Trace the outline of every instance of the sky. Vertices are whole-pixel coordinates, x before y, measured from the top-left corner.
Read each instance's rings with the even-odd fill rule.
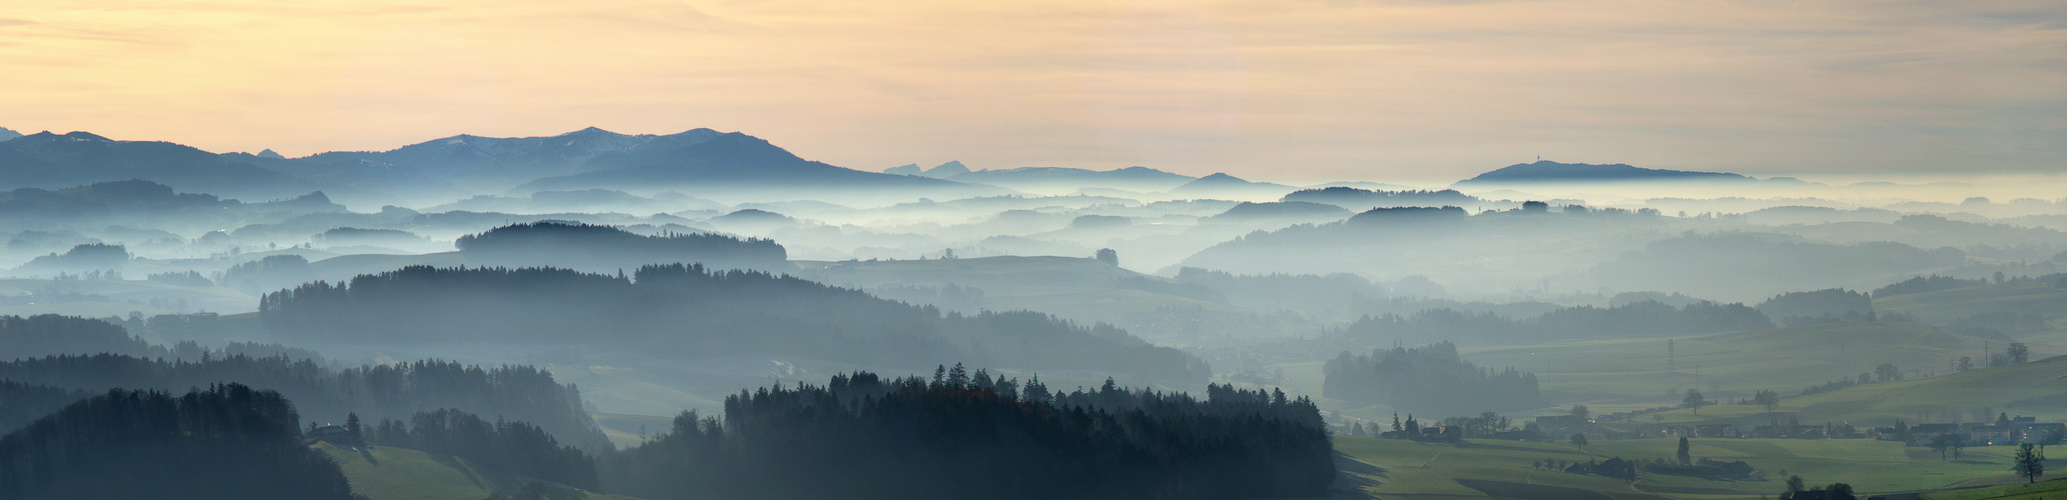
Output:
[[[595,126],[622,133],[673,133],[700,127],[748,133],[811,159],[862,170],[961,160],[972,168],[1145,166],[1194,175],[1222,172],[1251,179],[1300,182],[1343,180],[1441,184],[1514,163],[1548,160],[1793,176],[1814,180],[2056,175],[2067,168],[2067,1],[1877,1],[1353,0],[1101,1],[527,0],[414,2],[380,0],[8,1],[0,9],[0,125],[20,131],[89,131],[116,139],[172,141],[218,152],[272,149],[292,157],[334,150],[383,150],[451,135],[540,136]]]

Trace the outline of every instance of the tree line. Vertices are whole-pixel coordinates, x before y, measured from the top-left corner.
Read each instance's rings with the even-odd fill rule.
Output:
[[[515,267],[547,264],[600,272],[662,263],[697,263],[714,268],[733,268],[772,271],[789,269],[786,249],[773,240],[758,238],[741,238],[715,233],[671,233],[654,236],[636,234],[614,227],[562,221],[541,221],[533,223],[509,225],[458,238],[454,244],[470,259],[484,264]]]
[[[55,356],[0,362],[0,380],[72,390],[100,391],[113,387],[168,390],[205,386],[223,381],[232,381],[279,392],[293,398],[307,414],[339,418],[353,413],[370,418],[406,418],[426,408],[450,408],[532,422],[569,443],[591,450],[609,449],[610,444],[583,409],[577,388],[557,383],[549,372],[529,366],[482,367],[437,360],[332,370],[309,360],[292,360],[284,356],[262,357],[234,355],[196,360],[156,360],[111,354]]]
[[[1121,389],[1109,382],[1099,389],[1051,395],[1037,381],[996,380],[981,370],[972,375],[958,366],[929,380],[913,377],[888,380],[863,372],[835,376],[828,385],[765,388],[727,397],[723,420],[690,412],[676,418],[672,430],[645,444],[605,459],[604,482],[620,493],[657,499],[700,498],[802,499],[807,498],[994,498],[998,499],[1103,498],[1241,498],[1263,496],[1308,496],[1322,493],[1334,478],[1333,450],[1312,401],[1215,385],[1203,401],[1186,394]]]
[[[937,368],[932,380],[915,377],[887,380],[866,372],[838,375],[826,386],[770,387],[727,397],[723,419],[684,412],[671,431],[625,451],[564,446],[544,427],[499,417],[493,422],[457,408],[415,412],[408,420],[386,419],[367,429],[354,412],[346,423],[348,445],[395,446],[462,458],[489,470],[587,489],[657,498],[1234,498],[1319,495],[1334,479],[1333,451],[1319,412],[1309,398],[1209,384],[1205,397],[1121,388],[1110,379],[1095,390],[1052,391],[1036,377],[1023,382],[960,366]],[[0,498],[354,498],[337,465],[298,440],[300,413],[282,392],[218,383],[177,398],[159,390],[117,390],[71,403],[0,439]],[[80,392],[3,382],[0,397],[44,391],[51,400]],[[109,362],[123,357],[106,355],[39,359],[48,363]],[[790,479],[801,470],[813,475],[809,482]],[[20,375],[19,361],[0,374]]]
[[[1512,368],[1498,371],[1480,367],[1461,359],[1453,342],[1442,342],[1418,348],[1395,347],[1375,350],[1367,355],[1355,355],[1345,351],[1324,365],[1323,397],[1378,404],[1424,414],[1472,414],[1483,411],[1507,411],[1544,406],[1535,374],[1522,373]]]
[[[259,313],[267,328],[278,335],[319,341],[423,343],[473,341],[576,341],[612,344],[651,353],[679,356],[715,356],[746,352],[794,355],[859,364],[920,369],[938,359],[972,359],[988,365],[1040,370],[1092,370],[1132,374],[1151,379],[1183,383],[1205,382],[1209,371],[1203,360],[1174,349],[1153,346],[1108,324],[1081,326],[1040,313],[1024,311],[943,314],[938,308],[906,304],[798,278],[753,271],[714,271],[693,263],[641,266],[631,278],[548,268],[438,268],[419,266],[353,278],[349,283],[314,283],[263,295]]]
[[[26,317],[14,316],[0,316],[0,361],[30,357],[61,354],[98,353],[102,352],[138,356],[164,356],[167,352],[164,348],[153,345],[134,335],[121,326],[100,320],[50,314]]]
[[[549,481],[589,490],[599,489],[595,460],[580,448],[560,445],[557,440],[543,429],[527,422],[500,419],[490,422],[474,414],[448,408],[416,413],[408,421],[384,419],[364,436],[368,444],[406,448],[435,454],[456,456],[497,471]]]
[[[213,385],[178,396],[158,391],[113,390],[70,404],[0,439],[0,498],[27,500],[69,498],[239,499],[291,498],[321,500],[357,500],[338,465],[301,443],[297,429],[298,416],[292,403],[276,392],[255,390],[239,384]]]

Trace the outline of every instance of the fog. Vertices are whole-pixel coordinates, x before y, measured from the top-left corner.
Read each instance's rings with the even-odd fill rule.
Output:
[[[1700,462],[1640,455],[1673,438],[1748,439],[1841,438],[1924,447],[1955,433],[1987,460],[2009,460],[1986,446],[2057,440],[2067,398],[2047,384],[2014,394],[1971,389],[2050,379],[2067,304],[2067,201],[2052,178],[1825,182],[1544,161],[1497,166],[1449,185],[1401,185],[1379,176],[1305,185],[1118,165],[1106,170],[965,165],[846,168],[808,160],[746,133],[624,134],[588,129],[550,137],[433,139],[383,152],[333,152],[299,158],[204,151],[175,144],[43,132],[0,142],[13,176],[0,202],[0,396],[8,397],[0,450],[15,454],[95,431],[92,409],[165,399],[164,420],[196,412],[259,413],[286,425],[242,428],[273,448],[225,451],[223,456],[315,452],[345,465],[276,472],[309,480],[265,486],[280,491],[337,480],[364,495],[381,447],[466,460],[485,471],[580,490],[669,498],[691,490],[726,498],[808,498],[826,490],[753,484],[783,462],[836,463],[891,446],[923,447],[890,460],[897,467],[977,456],[1081,479],[1061,488],[1023,478],[973,482],[927,475],[867,483],[870,494],[1120,498],[1293,496],[1402,480],[1359,467],[1404,467],[1393,444],[1514,442],[1538,471],[1590,440],[1615,452],[1556,472],[1735,495],[1775,494],[1795,469],[1876,492],[1940,487],[1870,475],[1854,462],[1784,463],[1753,453]],[[0,456],[0,470],[87,470],[124,463],[117,457],[51,465]],[[84,485],[0,475],[0,491],[44,496]],[[1064,458],[1068,445],[1125,455],[1149,448],[1192,450],[1155,459]],[[349,440],[302,424],[341,421],[355,419]],[[1921,424],[1984,423],[1920,437]],[[995,420],[1010,438],[957,428]],[[162,458],[192,451],[170,444],[136,453]],[[669,473],[690,463],[729,463],[728,468]],[[1269,478],[1215,483],[1235,470]],[[1961,478],[2006,476],[1972,467]],[[1467,488],[1503,488],[1459,475]],[[860,467],[839,478],[885,473]]]

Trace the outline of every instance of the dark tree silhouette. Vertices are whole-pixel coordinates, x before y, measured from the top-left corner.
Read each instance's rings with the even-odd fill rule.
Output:
[[[747,269],[774,271],[789,269],[786,250],[772,240],[756,238],[743,239],[716,233],[668,234],[657,236],[644,236],[613,227],[570,222],[543,221],[499,227],[479,234],[462,236],[455,243],[462,253],[475,261],[491,265],[519,267],[549,264],[594,272],[606,272],[617,269],[632,269],[655,264],[696,264],[715,269]]]
[[[1118,267],[1118,258],[1115,250],[1108,248],[1101,248],[1095,252],[1095,259],[1108,265]]]
[[[792,277],[745,271],[711,271],[694,264],[643,266],[630,278],[557,269],[442,269],[420,266],[355,278],[348,284],[313,283],[263,296],[259,312],[269,331],[319,341],[381,341],[403,343],[474,341],[581,341],[678,356],[710,356],[740,353],[785,354],[856,363],[921,368],[940,359],[961,359],[1030,370],[1095,370],[1134,374],[1176,383],[1204,383],[1209,371],[1204,361],[1176,349],[1153,346],[1110,325],[1081,326],[1031,311],[942,314],[936,307],[911,305]]]
[[[492,369],[434,360],[333,371],[308,360],[293,361],[283,356],[261,358],[235,355],[198,361],[149,360],[126,356],[95,355],[91,356],[55,356],[0,363],[0,379],[67,389],[100,390],[111,387],[155,388],[165,390],[205,386],[220,381],[233,381],[280,392],[297,401],[300,409],[310,415],[340,418],[353,413],[372,419],[408,417],[421,408],[449,407],[471,412],[497,415],[534,423],[571,444],[597,451],[611,446],[582,407],[580,394],[574,387],[557,383],[549,372],[526,366],[506,366]]]
[[[0,361],[48,355],[108,353],[142,356],[166,356],[166,351],[132,335],[121,326],[101,320],[45,314],[25,318],[17,316],[0,316]]]
[[[177,397],[162,392],[115,390],[72,404],[0,439],[0,499],[96,498],[211,499],[274,499],[283,498],[347,500],[355,497],[336,463],[299,443],[298,418],[293,405],[277,393],[233,384],[213,386]]]
[[[604,468],[605,482],[627,494],[656,499],[959,498],[1023,499],[1188,498],[1221,499],[1266,496],[1308,496],[1322,493],[1333,477],[1332,449],[1317,409],[1307,400],[1211,384],[1203,401],[1185,395],[1121,389],[1111,382],[1095,390],[1069,393],[1052,402],[1007,398],[997,390],[912,378],[884,380],[869,372],[835,376],[829,385],[764,388],[726,398],[723,420],[686,413],[676,419],[673,429],[646,444],[612,456]],[[802,470],[813,471],[809,482],[789,479]]]
[[[408,422],[384,419],[373,434],[376,444],[417,450],[461,457],[494,470],[593,490],[599,488],[595,460],[582,450],[571,446],[561,446],[556,439],[540,428],[524,422],[500,420],[489,422],[473,414],[451,409],[415,413]]]
[[[2019,446],[2014,458],[2013,470],[2019,475],[2027,478],[2028,483],[2035,483],[2036,479],[2044,474],[2044,460],[2038,456],[2034,449],[2034,445],[2030,443],[2024,443]]]
[[[1454,344],[1445,342],[1413,349],[1401,347],[1377,350],[1366,356],[1355,356],[1345,351],[1324,366],[1323,397],[1363,402],[1385,404],[1396,408],[1440,414],[1471,414],[1483,411],[1504,411],[1543,406],[1535,375],[1518,372],[1511,368],[1498,372],[1480,368],[1459,358]]]

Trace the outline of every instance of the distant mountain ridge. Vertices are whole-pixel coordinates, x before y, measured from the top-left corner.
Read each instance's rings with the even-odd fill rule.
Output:
[[[1158,192],[1170,190],[1198,178],[1145,167],[1136,166],[1104,171],[1077,168],[1055,167],[1020,167],[1016,168],[971,170],[959,161],[951,161],[930,169],[923,169],[914,163],[883,170],[887,174],[918,176],[945,179],[961,182],[985,184],[1017,190],[1050,194],[1067,194],[1088,188],[1109,188],[1140,192]]]
[[[866,172],[803,159],[765,140],[738,132],[721,133],[704,128],[679,134],[659,136],[629,148],[599,154],[582,163],[582,173],[537,179],[517,186],[512,192],[548,190],[614,189],[637,193],[670,188],[691,195],[735,196],[743,192],[777,193],[799,196],[801,191],[817,191],[817,195],[832,199],[899,197],[907,195],[953,196],[979,196],[1011,193],[1001,188],[923,177]]]
[[[413,144],[387,151],[369,152],[330,152],[292,159],[234,153],[227,155],[268,168],[313,179],[320,179],[402,194],[473,194],[489,190],[497,191],[539,178],[574,174],[594,170],[585,163],[604,154],[629,149],[665,136],[620,134],[593,127],[554,136],[501,138],[484,137],[464,134]],[[698,128],[675,136],[707,137],[718,133]]]
[[[459,198],[500,191],[518,197],[541,191],[617,190],[648,194],[661,190],[707,195],[725,195],[754,190],[840,190],[834,194],[861,195],[864,188],[919,192],[924,195],[941,196],[1009,194],[1009,190],[934,179],[858,171],[801,158],[765,140],[741,133],[700,128],[670,135],[627,135],[592,127],[553,136],[501,138],[459,135],[413,144],[386,151],[323,153],[301,158],[280,158],[276,155],[232,153],[224,157],[292,175],[408,197]]]
[[[1472,184],[1583,182],[1659,181],[1683,181],[1690,180],[1713,181],[1742,181],[1755,179],[1738,174],[1641,168],[1625,164],[1570,164],[1541,160],[1533,163],[1516,164],[1481,174],[1475,177],[1458,182],[1459,185]]]
[[[118,182],[139,179],[169,186],[179,191],[259,201],[290,198],[318,191],[340,194],[352,194],[353,190],[333,184],[318,182],[263,168],[183,145],[166,142],[113,140],[86,132],[72,132],[61,135],[47,131],[0,142],[0,189],[34,188],[60,189],[105,182]]]
[[[23,134],[13,130],[4,127],[0,127],[0,141],[4,141],[22,137]]]
[[[1168,194],[1199,198],[1253,199],[1257,201],[1273,201],[1299,189],[1293,186],[1264,182],[1252,182],[1223,173],[1215,173],[1176,187],[1167,191]]]

